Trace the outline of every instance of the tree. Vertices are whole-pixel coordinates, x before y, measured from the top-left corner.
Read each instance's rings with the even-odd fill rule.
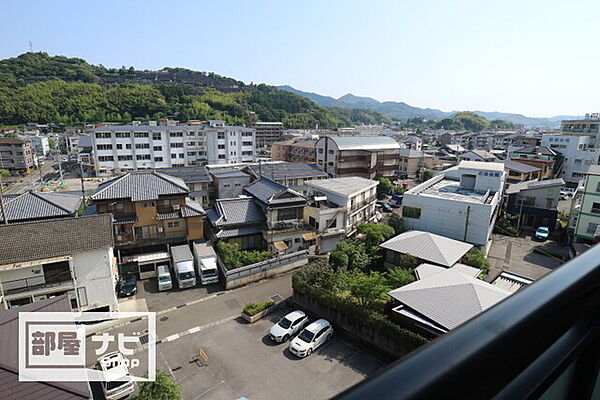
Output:
[[[336,250],[343,253],[347,255],[348,259],[348,269],[363,269],[371,264],[371,258],[367,252],[365,248],[365,244],[360,242],[356,240],[347,239],[339,242],[336,246]]]
[[[377,189],[377,195],[378,197],[387,196],[392,194],[394,188],[392,184],[389,179],[385,178],[379,178],[378,181],[379,181],[376,191]]]
[[[426,181],[432,178],[433,176],[433,171],[429,169],[425,169],[423,172],[423,181]]]
[[[414,270],[410,269],[400,268],[391,268],[386,274],[386,279],[389,286],[394,289],[404,286],[417,280],[414,274]]]
[[[367,247],[368,248],[372,247],[377,246],[393,236],[395,232],[391,226],[384,224],[367,223],[363,223],[358,226],[357,231],[364,235],[364,241]]]
[[[134,400],[183,400],[183,393],[180,384],[171,380],[169,374],[161,370],[156,370],[156,381],[144,381],[139,384],[139,391],[137,395],[135,395]]]
[[[398,235],[404,232],[406,229],[403,219],[397,214],[395,213],[390,213],[385,222],[388,225],[394,229],[395,236],[396,235]]]
[[[486,258],[485,253],[477,249],[471,249],[464,258],[465,259],[464,263],[475,268],[482,270],[483,274],[486,275],[489,273],[490,267],[490,261]]]
[[[331,266],[333,266],[336,271],[347,269],[349,261],[349,258],[347,254],[341,251],[337,250],[331,253],[329,257],[329,262]]]
[[[10,171],[9,171],[6,169],[0,169],[0,177],[10,177]]]
[[[238,245],[221,241],[217,243],[216,250],[223,263],[228,270],[239,268],[243,266],[248,265],[267,260],[272,257],[271,253],[267,251],[240,251]]]
[[[398,258],[397,266],[404,269],[413,269],[417,267],[420,263],[420,260],[416,257],[409,254],[401,254]]]
[[[390,289],[384,276],[378,272],[372,271],[368,273],[356,270],[345,275],[345,280],[349,290],[353,297],[357,300],[358,304],[363,306],[368,307],[377,302],[384,300],[383,295]]]

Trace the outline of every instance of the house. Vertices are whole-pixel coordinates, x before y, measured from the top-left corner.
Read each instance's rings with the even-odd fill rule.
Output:
[[[527,164],[510,160],[502,161],[506,175],[507,179],[507,183],[516,183],[535,180],[540,180],[541,174],[541,169]]]
[[[241,250],[265,249],[265,245],[262,233],[265,227],[266,216],[255,199],[248,197],[238,197],[240,198],[221,199],[217,199],[212,208],[208,209],[207,214],[207,235],[213,241],[217,241],[222,240],[226,242],[238,244]]]
[[[532,181],[510,184],[505,192],[507,197],[506,208],[509,213],[520,215],[520,228],[534,230],[539,227],[548,227],[551,232],[555,229],[556,223],[558,216],[558,204],[561,190],[564,185],[564,181],[560,178],[542,181]]]
[[[75,217],[82,204],[82,193],[48,192],[39,192],[29,191],[21,194],[4,196],[4,207],[9,223],[23,222],[48,219],[71,217]],[[4,222],[4,216],[0,212],[0,222]]]
[[[310,196],[307,206],[304,209],[304,223],[309,226],[314,232],[304,234],[302,238],[306,241],[315,240],[309,244],[315,246],[315,252],[318,254],[325,254],[335,250],[337,243],[342,240],[346,239],[346,229],[348,217],[348,209],[344,206],[340,206],[327,200],[327,196],[320,196]]]
[[[505,178],[504,167],[501,163],[462,161],[458,166],[446,170],[427,181],[411,189],[404,193],[402,212],[404,221],[408,228],[428,232],[469,243],[482,247],[487,246],[491,235],[503,193]]]
[[[404,142],[409,150],[410,149],[417,151],[421,151],[423,143],[422,139],[416,136],[408,136],[404,141]]]
[[[331,208],[344,208],[347,214],[344,227],[347,237],[354,235],[359,224],[375,220],[376,188],[379,182],[359,177],[347,177],[345,178],[336,178],[324,180],[310,181],[306,183],[310,188],[310,193],[312,196],[325,197],[323,204]]]
[[[304,182],[314,180],[327,179],[328,175],[313,164],[284,162],[274,162],[270,163],[252,164],[244,169],[255,179],[262,177],[266,177],[291,189],[306,195],[308,188]]]
[[[244,188],[244,194],[252,196],[266,217],[266,226],[262,236],[272,252],[292,252],[308,247],[302,237],[311,228],[304,224],[303,213],[307,202],[307,198],[283,185],[267,178],[261,177]]]
[[[96,216],[47,220],[5,225],[0,225],[0,299],[3,307],[7,309],[32,303],[62,294],[67,294],[70,300],[70,309],[77,311],[119,311],[115,293],[116,273],[116,262],[113,255],[113,240],[112,219],[110,215],[96,215]]]
[[[393,138],[384,136],[326,136],[319,139],[316,144],[316,159],[318,167],[333,177],[351,177],[356,176],[370,179],[374,179],[382,177],[391,178],[395,177],[398,170],[400,145]]]
[[[127,173],[102,183],[91,197],[93,205],[90,211],[86,210],[86,214],[112,214],[116,246],[121,249],[160,245],[203,239],[203,218],[205,212],[201,205],[188,197],[190,192],[184,181],[180,178],[153,171],[142,170]]]
[[[584,177],[580,182],[578,187],[572,200],[569,216],[569,231],[574,242],[579,243],[596,243],[600,233],[600,166],[592,166],[588,168]]]
[[[244,186],[248,185],[251,181],[251,175],[241,170],[241,167],[237,166],[233,166],[220,168],[219,167],[209,166],[209,172],[213,181],[213,191],[215,199],[231,198],[236,197],[242,194]]]
[[[425,169],[432,169],[434,166],[434,156],[423,152],[411,149],[399,149],[399,162],[398,175],[408,177],[416,177]]]
[[[0,137],[0,168],[15,171],[19,171],[24,172],[34,167],[33,153],[30,141],[14,137]]]
[[[470,150],[458,156],[460,160],[474,161],[491,162],[498,161],[498,158],[492,153],[486,150]]]
[[[212,198],[214,198],[213,188],[212,184],[213,180],[211,175],[205,166],[187,166],[189,167],[169,168],[162,168],[155,171],[182,179],[189,189],[190,191],[189,197],[207,207],[208,207]]]
[[[474,245],[431,233],[414,230],[410,230],[402,233],[388,240],[379,246],[385,250],[384,265],[389,268],[397,267],[401,254],[407,254],[415,257],[422,261],[442,266],[448,268],[456,264]]]
[[[61,312],[71,312],[70,299],[65,294],[36,302],[5,311],[0,311],[0,392],[3,400],[42,399],[81,400],[93,398],[89,383],[86,381],[62,382],[20,381],[19,376],[19,348],[18,344],[20,339],[19,318],[19,312],[38,312],[42,313]]]
[[[430,337],[434,337],[446,333],[467,321],[511,295],[510,291],[505,290],[474,277],[472,271],[459,268],[444,269],[436,267],[431,268],[420,266],[422,277],[417,281],[388,292],[397,304],[392,310],[392,319],[408,328]]]
[[[538,168],[540,168],[541,172],[540,180],[551,179],[554,177],[554,167],[557,157],[557,153],[553,150],[547,147],[541,146],[528,146],[530,147],[514,148],[509,149],[509,159],[518,162]]]

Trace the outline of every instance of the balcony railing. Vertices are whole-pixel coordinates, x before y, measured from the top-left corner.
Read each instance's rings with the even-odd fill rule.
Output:
[[[35,290],[44,287],[50,288],[72,283],[73,282],[70,276],[70,273],[61,278],[46,281],[43,275],[28,278],[6,281],[2,281],[2,286],[5,296]]]
[[[600,393],[599,371],[600,367],[600,247],[596,246],[451,332],[442,336],[376,375],[339,395],[338,399],[516,399],[534,399],[545,394],[547,399],[597,399]]]
[[[266,224],[269,230],[291,230],[302,229],[304,228],[304,224],[303,220],[295,219],[290,220],[274,221],[270,221]]]
[[[600,208],[591,208],[591,213],[596,214],[600,214]]]

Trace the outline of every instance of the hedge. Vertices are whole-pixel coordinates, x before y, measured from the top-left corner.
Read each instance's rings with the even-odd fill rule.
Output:
[[[274,305],[275,303],[272,301],[266,301],[268,302],[256,303],[247,303],[244,308],[243,311],[246,315],[251,316],[253,316],[257,314]]]

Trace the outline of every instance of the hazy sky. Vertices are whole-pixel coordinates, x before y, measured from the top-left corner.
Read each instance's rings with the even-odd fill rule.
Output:
[[[445,110],[472,110],[517,112],[531,116],[574,115],[600,111],[600,22],[600,1],[459,0],[333,1],[249,1],[161,1],[103,0],[51,1],[1,0],[0,58],[13,57],[28,50],[30,40],[35,51],[80,57],[92,63],[111,67],[132,66],[141,69],[158,69],[165,66],[178,66],[221,74],[248,82],[290,85],[302,90],[338,97],[347,93]]]

